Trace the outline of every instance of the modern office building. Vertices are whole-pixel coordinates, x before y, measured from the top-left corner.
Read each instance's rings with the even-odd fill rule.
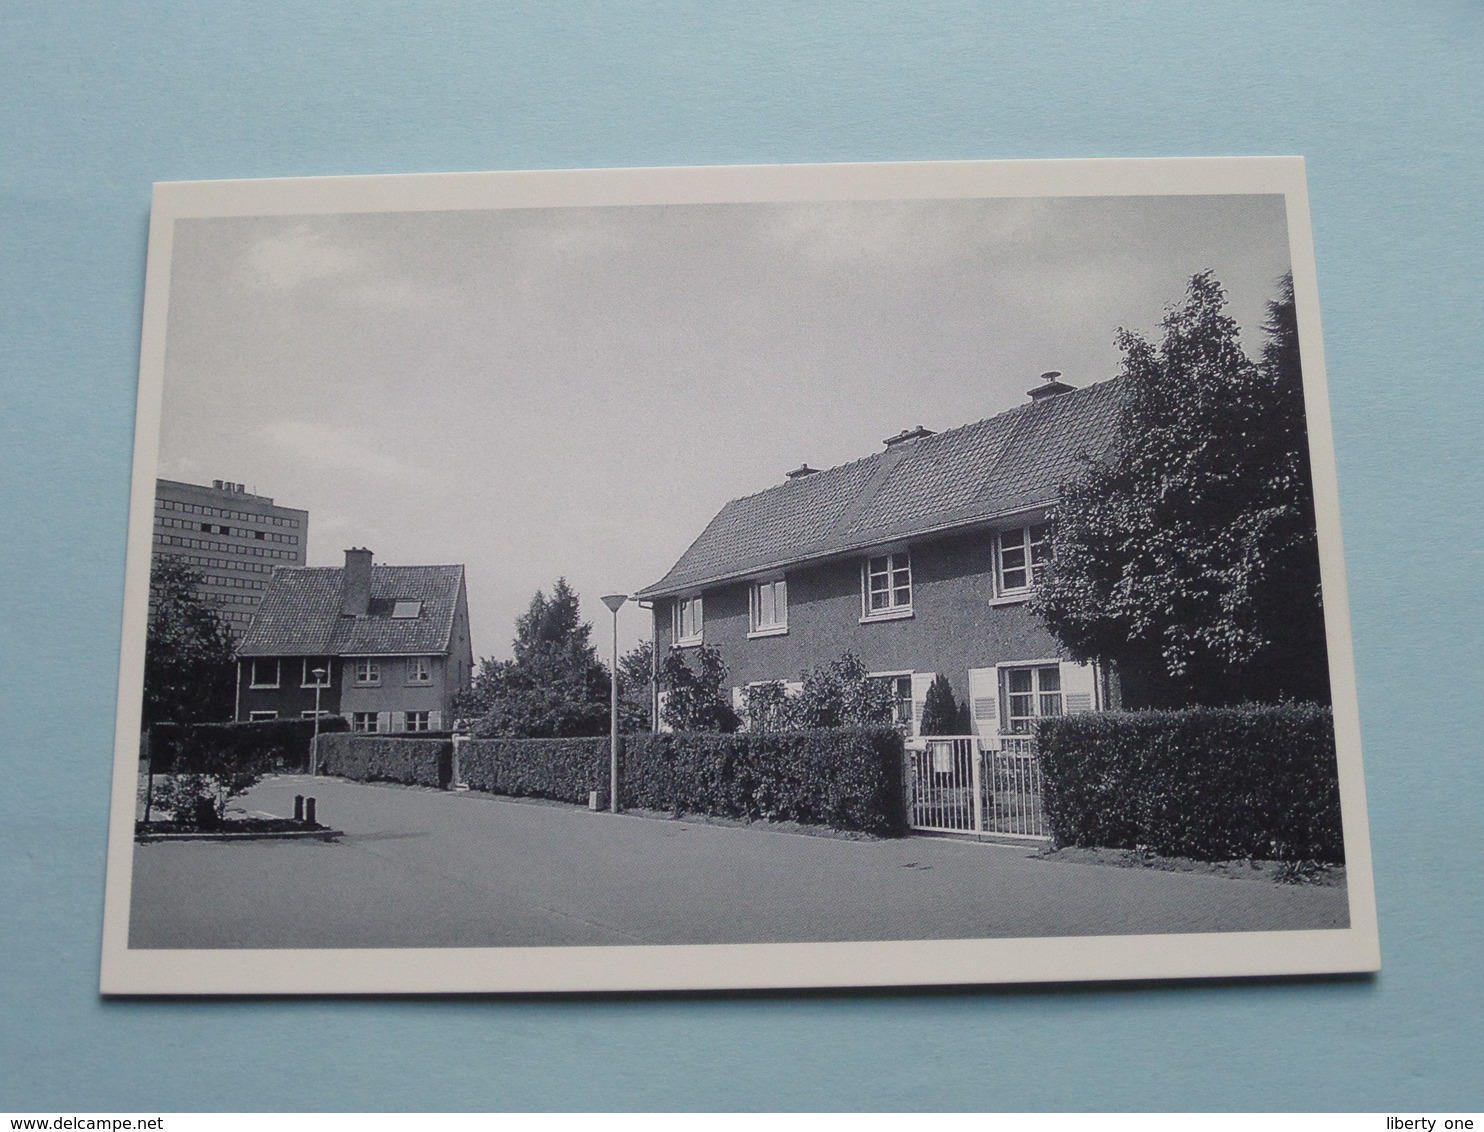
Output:
[[[246,631],[276,566],[304,566],[306,562],[308,511],[277,506],[272,498],[248,493],[243,484],[215,479],[210,486],[157,479],[153,539],[153,554],[175,557],[194,568],[203,578],[202,593],[217,603],[239,637]]]

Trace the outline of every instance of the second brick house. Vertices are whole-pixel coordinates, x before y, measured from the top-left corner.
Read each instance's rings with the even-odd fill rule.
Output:
[[[320,713],[344,716],[354,730],[366,732],[418,732],[451,728],[453,698],[469,686],[474,668],[463,565],[399,566],[374,565],[370,549],[347,549],[344,567],[280,568],[273,573],[255,615],[238,648],[237,720],[313,717],[318,699]]]
[[[635,595],[652,603],[657,653],[704,644],[718,650],[727,667],[735,706],[749,684],[780,681],[794,686],[802,674],[850,651],[891,688],[901,726],[917,734],[927,689],[937,674],[946,674],[959,701],[969,703],[974,730],[989,747],[1030,731],[1038,716],[1117,706],[1117,682],[1094,666],[1074,663],[1027,606],[1046,558],[1048,518],[1060,483],[1088,459],[1103,456],[1115,438],[1120,384],[1114,380],[1076,390],[1047,373],[1026,405],[941,434],[918,427],[892,437],[872,456],[829,470],[795,469],[781,485],[726,504],[663,578]]]

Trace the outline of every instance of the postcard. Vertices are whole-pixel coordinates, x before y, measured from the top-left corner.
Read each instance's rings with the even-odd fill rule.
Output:
[[[1302,158],[1275,157],[575,170],[157,184],[148,247],[101,979],[104,994],[593,992],[945,985],[1374,972],[1379,950],[1316,272]]]

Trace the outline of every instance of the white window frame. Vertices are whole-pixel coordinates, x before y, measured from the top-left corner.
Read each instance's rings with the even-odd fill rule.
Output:
[[[704,635],[704,610],[703,595],[697,594],[676,598],[673,605],[673,638],[675,646],[680,647],[696,646],[703,643]],[[695,612],[692,624],[693,632],[687,636],[683,632],[686,610],[692,606]]]
[[[357,733],[372,734],[379,732],[379,713],[373,712],[352,712],[351,727],[352,731]],[[362,726],[363,722],[369,725]]]
[[[256,689],[275,689],[281,687],[281,658],[255,658],[249,658],[249,687]],[[265,665],[271,662],[273,666],[273,682],[260,681],[259,664]]]
[[[353,683],[358,686],[379,686],[381,682],[381,668],[379,659],[370,657],[364,657],[353,660]]]
[[[300,719],[313,720],[317,715],[321,718],[326,718],[335,713],[322,709],[317,713],[312,709],[300,711]]]
[[[781,576],[753,581],[749,587],[749,638],[785,635],[788,631],[788,607],[786,578]],[[766,603],[764,589],[770,590],[776,619],[767,623],[762,622],[763,611]]]
[[[333,669],[331,663],[327,658],[321,666],[313,663],[314,658],[305,658],[303,662],[303,669],[301,687],[310,689],[330,687]],[[322,668],[325,674],[323,680],[317,683],[312,678],[315,668]]]
[[[1008,602],[1023,601],[1033,593],[1041,575],[1049,563],[1049,524],[1044,521],[995,532],[993,550],[995,599]],[[1024,565],[1008,568],[1024,574],[1024,585],[1011,585],[1006,583],[1005,537],[1012,534],[1018,535],[1022,541],[1009,549],[1023,552],[1025,556]],[[1032,531],[1041,531],[1040,540],[1033,539]],[[1036,556],[1038,548],[1042,552],[1039,561]]]
[[[913,616],[913,586],[910,549],[902,549],[867,557],[861,561],[861,623],[908,618]],[[883,575],[887,582],[885,593],[889,604],[879,609],[872,608],[873,579]],[[901,602],[897,599],[902,588],[897,578],[900,573],[906,574],[906,602]],[[885,563],[885,570],[872,570],[875,563]]]
[[[894,710],[892,725],[904,730],[909,734],[915,734],[916,724],[915,690],[913,686],[913,670],[894,670],[867,673],[867,680],[891,681],[891,691]],[[903,701],[900,694],[903,681],[906,681],[907,693],[906,697],[907,717],[904,721],[900,716],[900,708]]]
[[[250,722],[273,721],[278,719],[279,713],[275,710],[255,710],[249,712],[248,718]]]
[[[426,710],[420,711],[408,711],[404,713],[404,723],[403,730],[407,732],[422,732],[431,731],[431,712]],[[414,717],[422,717],[416,721]]]
[[[998,665],[1001,698],[1000,733],[1006,735],[1028,735],[1033,733],[1035,720],[1051,718],[1066,714],[1065,689],[1061,662],[1055,658]],[[1025,671],[1032,672],[1032,686],[1029,692],[1012,692],[1010,686],[1011,674]],[[1033,712],[1029,715],[1013,715],[1013,696],[1030,696]],[[1041,673],[1049,671],[1056,672],[1056,689],[1043,689]],[[1057,710],[1053,712],[1043,710],[1049,696],[1056,696]],[[1017,729],[1017,724],[1029,720],[1029,724]]]
[[[405,661],[405,683],[410,686],[426,686],[432,684],[433,680],[431,657],[425,656],[408,656]]]

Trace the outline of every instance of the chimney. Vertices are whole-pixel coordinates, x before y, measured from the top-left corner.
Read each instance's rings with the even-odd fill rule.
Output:
[[[223,490],[223,481],[219,479],[214,479],[212,482],[213,489],[218,490]]]
[[[919,423],[914,429],[905,429],[900,433],[883,441],[887,448],[891,448],[897,445],[929,436],[934,435],[934,430],[929,430]]]
[[[1041,374],[1041,384],[1027,392],[1033,403],[1061,394],[1074,391],[1075,387],[1060,381],[1062,375],[1060,371],[1048,371]]]
[[[786,477],[790,480],[802,478],[818,473],[821,470],[812,468],[806,462],[801,464],[798,468],[791,470],[786,473]]]
[[[365,616],[369,610],[370,590],[373,556],[373,552],[365,548],[345,549],[345,564],[342,581],[341,616]]]

